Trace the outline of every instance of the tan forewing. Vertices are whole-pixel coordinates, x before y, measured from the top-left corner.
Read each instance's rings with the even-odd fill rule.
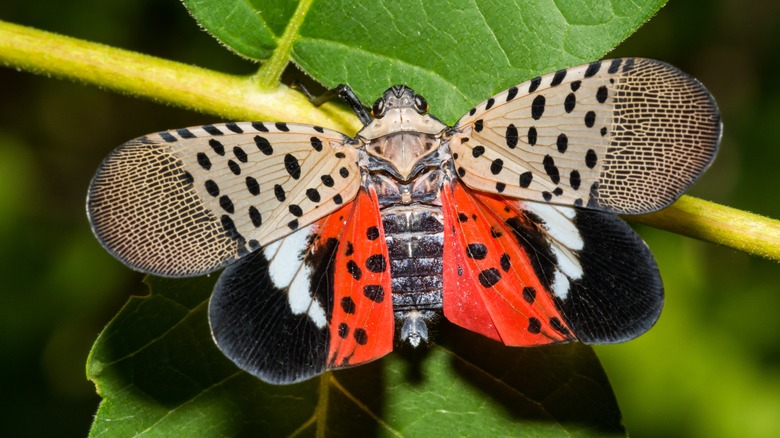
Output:
[[[721,132],[720,116],[712,96],[699,82],[672,66],[658,61],[636,58],[623,58],[596,62],[545,75],[511,88],[477,105],[455,125],[455,133],[450,143],[457,173],[468,186],[480,190],[529,200],[586,207],[610,212],[634,214],[653,211],[665,207],[679,197],[709,165],[716,154]]]
[[[95,235],[109,251],[131,267],[144,272],[167,276],[197,275],[213,271],[257,248],[280,238],[331,213],[355,197],[360,184],[356,149],[347,144],[349,138],[337,132],[309,125],[247,122],[204,126],[151,134],[128,142],[116,149],[102,164],[95,175],[88,195],[87,210]]]

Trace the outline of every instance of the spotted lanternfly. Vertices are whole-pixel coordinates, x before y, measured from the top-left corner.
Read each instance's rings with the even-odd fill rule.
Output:
[[[626,58],[596,62],[538,77],[498,94],[477,105],[450,128],[428,113],[425,99],[406,86],[392,86],[375,102],[370,115],[354,96],[348,99],[365,126],[354,138],[319,126],[285,123],[226,123],[160,132],[131,140],[113,151],[98,169],[88,193],[87,210],[95,234],[108,251],[135,270],[170,277],[203,275],[226,266],[210,299],[209,316],[213,337],[223,353],[244,370],[270,383],[301,382],[326,370],[358,365],[390,353],[395,338],[414,347],[429,341],[429,326],[441,313],[449,321],[514,347],[567,342],[610,343],[631,339],[651,328],[663,305],[663,287],[657,266],[646,244],[615,214],[639,214],[669,206],[708,166],[715,156],[722,127],[714,99],[700,83],[671,66],[654,60]]]

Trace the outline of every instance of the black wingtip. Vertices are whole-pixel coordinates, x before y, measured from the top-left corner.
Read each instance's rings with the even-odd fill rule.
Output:
[[[647,245],[622,219],[608,213],[579,209],[575,221],[584,241],[584,248],[578,255],[585,275],[579,280],[572,282],[572,288],[566,300],[556,299],[556,303],[579,340],[585,343],[606,344],[628,341],[644,333],[654,325],[660,315],[664,300],[664,288],[657,265]]]

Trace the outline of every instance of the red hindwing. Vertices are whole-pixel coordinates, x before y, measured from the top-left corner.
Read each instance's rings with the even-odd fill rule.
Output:
[[[376,359],[389,353],[393,348],[394,329],[389,258],[376,194],[373,188],[360,191],[355,201],[348,206],[350,210],[346,220],[323,220],[319,235],[326,240],[330,236],[337,237],[339,242],[335,258],[333,310],[330,326],[330,340],[328,358],[328,368],[351,366]],[[330,216],[342,218],[339,211]]]
[[[524,216],[521,201],[504,199],[498,196],[474,192],[467,189],[459,182],[444,186],[442,193],[445,232],[444,241],[443,306],[445,318],[456,324],[512,346],[525,346],[564,342],[575,339],[554,303],[551,295],[535,272],[528,254],[520,242],[516,228],[537,227]]]

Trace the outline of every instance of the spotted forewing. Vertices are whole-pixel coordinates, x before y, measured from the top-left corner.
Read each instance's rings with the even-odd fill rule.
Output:
[[[87,208],[94,233],[107,250],[135,270],[162,276],[198,276],[225,267],[210,302],[209,315],[214,340],[226,356],[244,370],[271,383],[296,383],[327,370],[361,364],[391,352],[394,335],[413,346],[428,339],[427,327],[442,313],[449,321],[511,346],[528,346],[575,341],[606,344],[631,339],[651,328],[663,305],[663,287],[655,261],[644,242],[616,215],[655,211],[673,202],[712,163],[720,137],[720,118],[713,99],[700,83],[664,62],[629,58],[596,62],[534,78],[498,94],[475,106],[450,128],[427,113],[427,102],[407,86],[393,86],[375,103],[373,116],[355,138],[316,126],[287,123],[226,123],[161,132],[134,139],[118,148],[100,165],[88,193]]]

